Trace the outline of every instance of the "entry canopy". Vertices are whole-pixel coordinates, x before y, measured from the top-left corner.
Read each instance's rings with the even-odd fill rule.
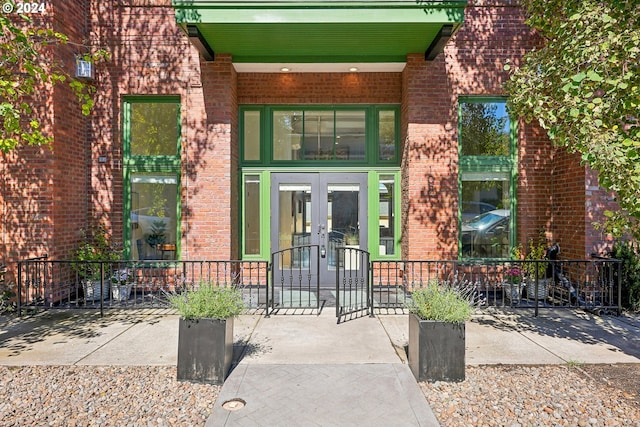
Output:
[[[216,52],[232,54],[234,63],[305,63],[309,64],[328,63],[404,63],[408,53],[424,53],[426,61],[434,59],[442,50],[449,37],[462,25],[467,0],[415,1],[402,0],[380,1],[349,1],[343,0],[321,1],[243,1],[173,0],[177,22],[185,29],[194,45],[198,48],[205,59],[213,60]]]

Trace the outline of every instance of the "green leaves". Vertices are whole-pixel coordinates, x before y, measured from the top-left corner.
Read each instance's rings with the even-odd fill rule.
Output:
[[[50,53],[50,48],[66,43],[68,39],[65,35],[48,28],[34,28],[30,26],[28,17],[13,15],[0,15],[0,101],[0,151],[7,152],[14,149],[21,144],[32,145],[49,145],[54,141],[46,124],[46,113],[38,113],[30,104],[41,102],[42,96],[46,97],[54,85],[68,82],[81,105],[83,115],[88,115],[93,105],[92,95],[95,91],[94,87],[82,81],[75,80],[55,61]],[[96,61],[108,59],[108,52],[100,50],[84,56],[88,59]]]
[[[598,172],[600,182],[605,188],[615,191],[621,210],[610,217],[612,226],[607,231],[619,233],[634,233],[640,237],[640,226],[635,218],[640,218],[640,177],[639,154],[640,126],[638,113],[640,106],[640,22],[637,18],[637,2],[599,2],[595,0],[576,2],[565,2],[558,0],[522,0],[529,14],[528,21],[546,41],[544,46],[527,54],[520,67],[509,66],[510,78],[506,86],[510,96],[508,107],[512,112],[530,122],[534,120],[547,130],[549,137],[556,145],[566,147],[571,152],[578,152],[585,163]]]

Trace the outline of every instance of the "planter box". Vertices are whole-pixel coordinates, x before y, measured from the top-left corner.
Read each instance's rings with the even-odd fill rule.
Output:
[[[224,320],[212,319],[179,319],[179,330],[177,366],[177,379],[216,384],[223,384],[229,371],[233,356],[233,318]]]
[[[465,323],[457,324],[420,319],[412,313],[409,317],[409,351],[408,358],[409,366],[413,374],[418,381],[451,381],[456,382],[465,380]]]
[[[85,301],[88,302],[92,302],[96,301],[105,300],[109,299],[110,290],[110,286],[109,282],[105,280],[103,284],[102,293],[101,292],[100,284],[100,280],[93,280],[87,279],[82,282]]]

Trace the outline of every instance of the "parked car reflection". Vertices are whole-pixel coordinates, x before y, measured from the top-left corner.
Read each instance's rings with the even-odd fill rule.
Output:
[[[509,247],[510,211],[506,209],[499,209],[490,211],[477,216],[467,223],[462,225],[462,255],[466,257],[508,257]]]
[[[488,203],[475,201],[463,201],[462,204],[462,220],[463,224],[467,223],[478,216],[484,213],[491,211],[496,210],[495,206]]]

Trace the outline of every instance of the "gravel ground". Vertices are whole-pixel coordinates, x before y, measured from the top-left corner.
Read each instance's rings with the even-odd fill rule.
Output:
[[[85,366],[45,366],[11,367],[0,366],[0,426],[150,426],[204,426],[220,390],[219,386],[176,381],[176,367],[107,367]]]
[[[640,402],[637,391],[640,386],[640,365],[626,365],[625,381],[609,382],[609,371],[617,372],[621,369],[615,365],[575,366],[503,366],[466,367],[466,381],[458,383],[419,383],[431,407],[442,426],[640,426]]]
[[[31,366],[27,367],[0,367],[0,426],[204,426],[219,392],[220,386],[175,381],[176,367]],[[419,383],[436,416],[443,426],[640,426],[640,365],[527,366],[496,366],[466,367],[466,381],[458,383]]]

